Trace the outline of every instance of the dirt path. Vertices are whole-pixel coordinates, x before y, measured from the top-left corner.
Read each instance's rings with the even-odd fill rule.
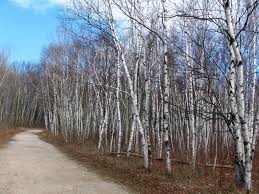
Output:
[[[37,134],[41,130],[30,130],[18,134],[7,144],[1,147],[0,148],[0,194],[92,194],[96,193],[101,194],[123,194],[128,192],[125,188],[109,181],[107,177],[103,178],[92,171],[81,166],[76,162],[67,157],[53,146],[39,139]]]

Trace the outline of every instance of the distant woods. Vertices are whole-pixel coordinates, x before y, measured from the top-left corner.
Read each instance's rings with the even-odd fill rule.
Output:
[[[114,0],[80,1],[74,0],[72,5],[64,10],[58,43],[52,44],[43,51],[40,65],[21,73],[9,69],[4,77],[6,66],[0,67],[2,76],[0,113],[2,121],[24,125],[31,125],[43,122],[48,132],[54,135],[61,134],[66,141],[77,139],[80,141],[95,140],[97,148],[101,151],[128,155],[142,155],[145,168],[152,171],[152,161],[156,158],[163,158],[165,162],[165,174],[172,174],[171,159],[179,157],[191,162],[194,175],[198,161],[214,166],[221,164],[223,160],[234,162],[237,184],[245,187],[248,191],[252,191],[252,179],[251,175],[258,131],[259,108],[258,79],[258,2],[253,0],[233,1],[228,0],[218,1],[180,1],[175,4],[168,0],[141,1],[135,0]]]
[[[10,64],[9,58],[5,51],[1,51],[0,54],[0,126],[25,126],[29,127],[36,126],[42,126],[43,110],[41,104],[42,103],[41,94],[36,89],[33,84],[37,85],[38,81],[37,72],[29,68],[24,71],[21,70],[21,67],[16,67]]]

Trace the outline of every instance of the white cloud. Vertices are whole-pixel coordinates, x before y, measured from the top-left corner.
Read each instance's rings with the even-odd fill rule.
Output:
[[[44,10],[50,7],[57,6],[65,6],[68,2],[70,0],[7,0],[10,2],[14,3],[18,6],[24,8],[31,8],[37,10]]]

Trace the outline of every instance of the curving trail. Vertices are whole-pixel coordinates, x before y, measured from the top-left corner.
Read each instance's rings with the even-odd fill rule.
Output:
[[[18,134],[7,144],[0,147],[0,194],[96,194],[122,194],[130,193],[124,187],[109,181],[108,178],[103,178],[87,168],[81,166],[76,162],[70,159],[64,154],[62,153],[53,146],[39,139],[37,134],[41,130],[29,130]]]

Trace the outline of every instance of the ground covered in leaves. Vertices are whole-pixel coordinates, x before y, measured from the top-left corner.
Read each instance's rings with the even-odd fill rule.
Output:
[[[152,171],[148,171],[144,169],[142,159],[138,157],[132,157],[129,159],[122,155],[119,157],[114,154],[100,152],[96,147],[96,143],[89,141],[82,143],[77,143],[73,141],[65,143],[62,137],[58,136],[55,137],[47,135],[46,133],[42,133],[40,138],[52,144],[72,158],[89,168],[93,168],[101,175],[110,177],[117,182],[125,185],[132,189],[134,192],[141,193],[164,193],[162,194],[171,193],[245,193],[245,192],[236,187],[233,180],[234,174],[234,168],[216,168],[214,172],[213,172],[211,167],[205,166],[198,166],[196,176],[192,175],[191,166],[187,164],[174,160],[172,171],[172,176],[168,177],[164,176],[163,161],[161,160],[154,160],[153,162]],[[259,193],[259,167],[258,148],[257,150],[255,166],[253,173],[254,177],[253,187],[254,185],[254,193]]]
[[[0,126],[0,145],[2,145],[9,141],[14,135],[24,130],[25,129],[12,127]]]

